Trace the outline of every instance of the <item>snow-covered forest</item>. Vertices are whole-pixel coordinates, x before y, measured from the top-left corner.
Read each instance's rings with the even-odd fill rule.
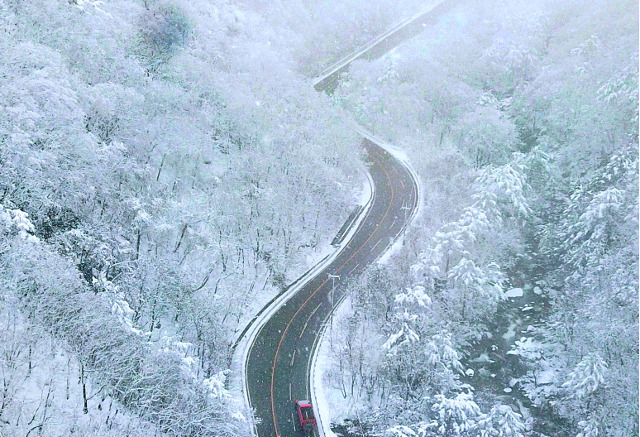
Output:
[[[437,24],[378,61],[354,63],[334,98],[365,126],[406,151],[423,178],[424,208],[399,254],[351,286],[351,309],[342,316],[341,348],[334,351],[334,367],[324,379],[345,397],[352,430],[392,436],[638,436],[638,6],[636,1],[519,1],[466,3],[447,13]]]
[[[337,110],[307,84],[286,41],[252,9],[228,2],[111,0],[104,2],[53,0],[4,0],[0,2],[0,210],[1,342],[0,435],[155,435],[241,436],[240,406],[229,403],[223,389],[230,358],[230,348],[254,302],[295,278],[307,255],[336,232],[354,201],[351,187],[360,185],[363,177],[357,139]]]
[[[334,347],[323,380],[341,402],[333,406],[336,425],[356,435],[405,437],[452,436],[638,436],[638,4],[633,0],[568,1],[485,0],[460,2],[417,36],[376,61],[355,61],[332,96],[316,92],[309,81],[327,66],[419,9],[422,3],[409,0],[354,0],[346,2],[217,0],[0,0],[0,436],[250,436],[243,400],[228,391],[233,345],[251,316],[320,257],[357,202],[367,169],[350,118],[405,151],[420,178],[422,209],[395,255],[349,284],[349,297],[332,329]]]

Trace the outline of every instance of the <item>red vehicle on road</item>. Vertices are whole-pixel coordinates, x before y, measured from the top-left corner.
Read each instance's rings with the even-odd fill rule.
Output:
[[[312,406],[309,400],[295,400],[295,404],[296,410],[298,417],[300,429],[304,431],[306,434],[310,434],[314,429],[317,424],[314,415]]]

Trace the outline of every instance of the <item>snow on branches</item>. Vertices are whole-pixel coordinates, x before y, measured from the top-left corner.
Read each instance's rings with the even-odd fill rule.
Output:
[[[29,219],[27,213],[17,209],[7,209],[0,205],[0,226],[2,226],[1,231],[8,234],[13,234],[26,241],[34,243],[40,242],[39,241],[38,237],[34,236],[35,228],[31,221]]]
[[[566,389],[569,397],[584,398],[597,390],[604,382],[608,367],[606,362],[596,353],[588,354],[578,363],[573,371],[569,373],[569,379],[561,386]]]

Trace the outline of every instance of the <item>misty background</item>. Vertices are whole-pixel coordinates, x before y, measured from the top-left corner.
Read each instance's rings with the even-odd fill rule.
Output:
[[[335,433],[384,437],[479,436],[638,436],[638,5],[636,1],[455,1],[419,34],[378,59],[354,61],[331,95],[316,92],[310,82],[322,70],[428,4],[406,0],[351,0],[347,2],[216,0],[0,0],[0,436],[247,436],[251,434],[242,397],[228,390],[233,342],[257,310],[316,261],[359,200],[367,166],[352,120],[406,152],[420,179],[424,202],[399,251],[349,284],[349,298],[334,322],[332,349],[323,374]]]

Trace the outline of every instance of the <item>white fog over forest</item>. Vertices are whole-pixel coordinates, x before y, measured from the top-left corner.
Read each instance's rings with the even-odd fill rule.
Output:
[[[296,437],[631,437],[639,435],[639,200],[638,1],[627,0],[0,0],[0,437]]]

